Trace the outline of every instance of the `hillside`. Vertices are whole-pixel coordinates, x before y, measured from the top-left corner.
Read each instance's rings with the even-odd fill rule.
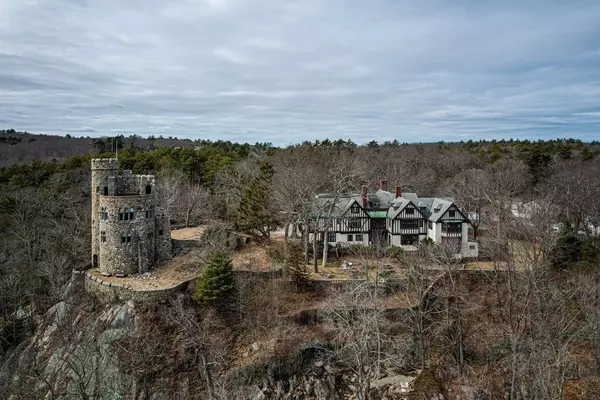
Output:
[[[383,143],[356,145],[350,141],[323,141],[286,147],[199,141],[198,145],[148,148],[123,144],[118,157],[123,169],[155,174],[173,228],[183,228],[174,239],[194,241],[195,249],[175,245],[175,273],[212,282],[207,292],[194,280],[159,301],[105,299],[73,277],[73,271],[89,267],[91,211],[90,158],[113,154],[87,149],[62,161],[34,161],[8,165],[0,170],[0,398],[19,399],[127,398],[136,399],[427,399],[591,399],[598,393],[600,246],[596,220],[600,213],[600,181],[597,145],[568,140],[537,142],[514,141],[419,144]],[[384,178],[388,186],[429,196],[452,196],[468,220],[468,237],[479,244],[479,259],[457,262],[442,244],[422,242],[410,250],[395,246],[324,246],[324,240],[309,241],[303,223],[311,217],[311,202],[318,193],[357,194],[366,186],[371,194],[382,187]],[[235,281],[207,277],[203,272],[216,254],[229,261]],[[158,268],[155,275],[124,277],[145,280],[136,289],[160,289],[160,283],[173,287],[178,281]],[[106,291],[121,278],[94,275]],[[36,144],[2,142],[0,149]]]

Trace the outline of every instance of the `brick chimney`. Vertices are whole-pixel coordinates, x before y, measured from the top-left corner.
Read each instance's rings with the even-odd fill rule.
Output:
[[[395,198],[401,197],[402,195],[402,193],[401,186],[396,186],[395,191]]]
[[[379,185],[381,190],[387,191],[388,189],[388,184],[387,180],[380,180],[380,185]]]
[[[365,208],[367,207],[367,187],[366,185],[362,185],[361,187],[361,191],[362,207]]]

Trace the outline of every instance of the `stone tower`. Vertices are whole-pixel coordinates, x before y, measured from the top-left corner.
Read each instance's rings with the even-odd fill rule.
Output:
[[[119,163],[117,159],[92,159],[91,164],[92,217],[92,266],[100,269],[101,273],[108,275],[142,273],[147,271],[159,261],[171,258],[170,224],[167,211],[159,201],[154,175],[135,175],[129,170],[119,171]]]

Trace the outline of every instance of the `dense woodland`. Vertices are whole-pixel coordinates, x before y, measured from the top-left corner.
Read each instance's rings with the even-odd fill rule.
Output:
[[[156,173],[171,212],[172,226],[179,227],[210,223],[253,235],[268,246],[271,230],[308,219],[310,200],[318,193],[358,192],[362,183],[375,189],[380,179],[422,195],[453,196],[471,220],[471,235],[480,240],[480,255],[501,272],[478,281],[456,274],[457,265],[435,249],[420,249],[417,255],[394,254],[406,267],[410,292],[422,302],[402,323],[385,319],[369,289],[332,297],[329,304],[336,317],[325,318],[326,334],[305,333],[304,340],[325,340],[333,346],[337,362],[356,371],[357,398],[379,398],[370,392],[370,382],[377,377],[384,359],[393,359],[396,370],[407,371],[425,368],[435,372],[440,386],[445,379],[475,388],[478,398],[542,399],[593,398],[600,390],[600,239],[590,230],[600,222],[600,144],[570,139],[543,141],[504,140],[413,144],[394,142],[358,144],[351,141],[325,140],[280,148],[267,143],[244,144],[216,141],[129,137],[91,139],[34,135],[10,130],[0,132],[0,360],[33,332],[40,315],[62,299],[73,268],[84,266],[89,260],[90,205],[89,170],[90,158],[118,156],[123,167],[138,173]],[[217,316],[225,301],[219,293],[199,297],[200,308],[167,305],[181,320],[168,319],[166,310],[152,316],[158,321],[143,333],[160,354],[158,365],[177,349],[153,342],[161,327],[185,342],[186,350],[205,354],[200,359],[181,361],[183,371],[202,375],[198,398],[228,398],[232,392],[221,372],[229,369],[225,352],[248,333],[290,335],[269,313],[284,303],[289,287],[269,287],[237,289],[230,296],[246,299],[234,317],[197,319],[208,309]],[[296,292],[303,284],[307,270],[300,243],[270,251],[290,271]],[[421,297],[430,280],[423,266],[435,264],[448,273],[446,285],[433,307]],[[228,288],[227,256],[220,252],[212,264]],[[358,255],[374,264],[381,255],[390,255],[390,249],[357,250]],[[301,338],[292,335],[279,352],[297,351]],[[528,204],[528,218],[515,218],[510,207]],[[209,330],[225,330],[240,337],[210,337]],[[205,333],[190,342],[184,340],[188,328]],[[18,315],[31,316],[25,324]]]

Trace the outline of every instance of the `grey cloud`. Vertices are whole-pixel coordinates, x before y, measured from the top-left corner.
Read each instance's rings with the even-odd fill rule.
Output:
[[[33,0],[2,5],[0,32],[0,117],[8,127],[44,132],[90,132],[97,135],[125,132],[250,141],[269,141],[280,144],[325,138],[350,138],[358,142],[398,138],[402,141],[513,137],[594,137],[599,117],[597,105],[600,92],[598,37],[600,29],[600,4],[589,1],[563,3],[500,1],[485,2],[435,0],[410,3],[379,0],[370,2],[336,0],[328,1],[224,0],[116,1]]]

